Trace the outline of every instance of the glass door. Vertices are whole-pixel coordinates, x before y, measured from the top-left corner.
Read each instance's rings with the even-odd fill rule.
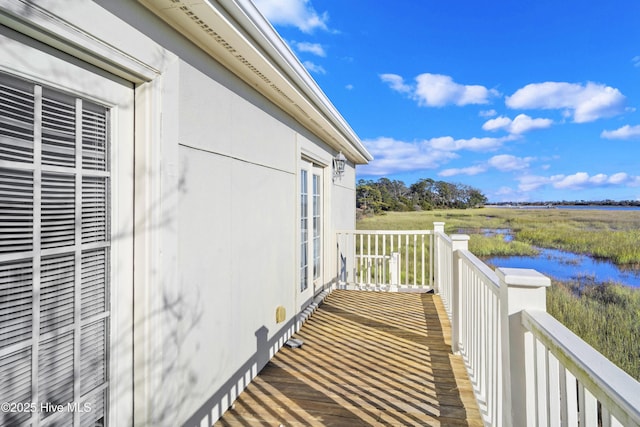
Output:
[[[309,162],[303,161],[300,171],[300,281],[299,288],[302,295],[302,301],[306,301],[323,287],[323,266],[322,261],[323,241],[322,236],[323,214],[323,190],[323,169]]]

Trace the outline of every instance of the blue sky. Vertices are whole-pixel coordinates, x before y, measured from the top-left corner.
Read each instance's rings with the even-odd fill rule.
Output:
[[[640,200],[640,1],[538,0],[532,2],[457,0],[254,0],[376,159],[367,166],[357,166],[358,179],[398,178],[408,186],[423,177],[470,185],[482,191],[490,201],[617,200]]]

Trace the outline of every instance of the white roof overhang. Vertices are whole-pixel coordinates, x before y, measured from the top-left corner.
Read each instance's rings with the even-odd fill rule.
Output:
[[[329,100],[291,50],[269,23],[249,0],[138,0],[144,5],[240,78],[290,115],[335,150],[343,152],[348,159],[357,164],[365,164],[373,159],[355,133]]]

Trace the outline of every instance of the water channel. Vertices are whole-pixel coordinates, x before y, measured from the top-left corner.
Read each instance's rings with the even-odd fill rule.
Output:
[[[538,248],[539,254],[535,256],[522,256],[492,257],[484,259],[484,262],[493,267],[522,268],[534,269],[550,278],[563,281],[578,280],[594,283],[613,282],[640,288],[640,269],[624,269],[609,261],[594,258],[588,255],[574,253],[555,249]],[[490,235],[501,234],[507,242],[513,238],[508,229],[500,229],[496,230],[482,230],[483,234]]]

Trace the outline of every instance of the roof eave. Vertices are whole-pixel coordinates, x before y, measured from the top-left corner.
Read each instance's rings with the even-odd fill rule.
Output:
[[[216,2],[205,0],[138,0],[166,22],[255,89],[293,117],[302,125],[337,151],[342,151],[348,159],[357,164],[367,164],[372,158],[355,133],[322,91],[288,46],[269,23],[249,0],[220,0]]]

